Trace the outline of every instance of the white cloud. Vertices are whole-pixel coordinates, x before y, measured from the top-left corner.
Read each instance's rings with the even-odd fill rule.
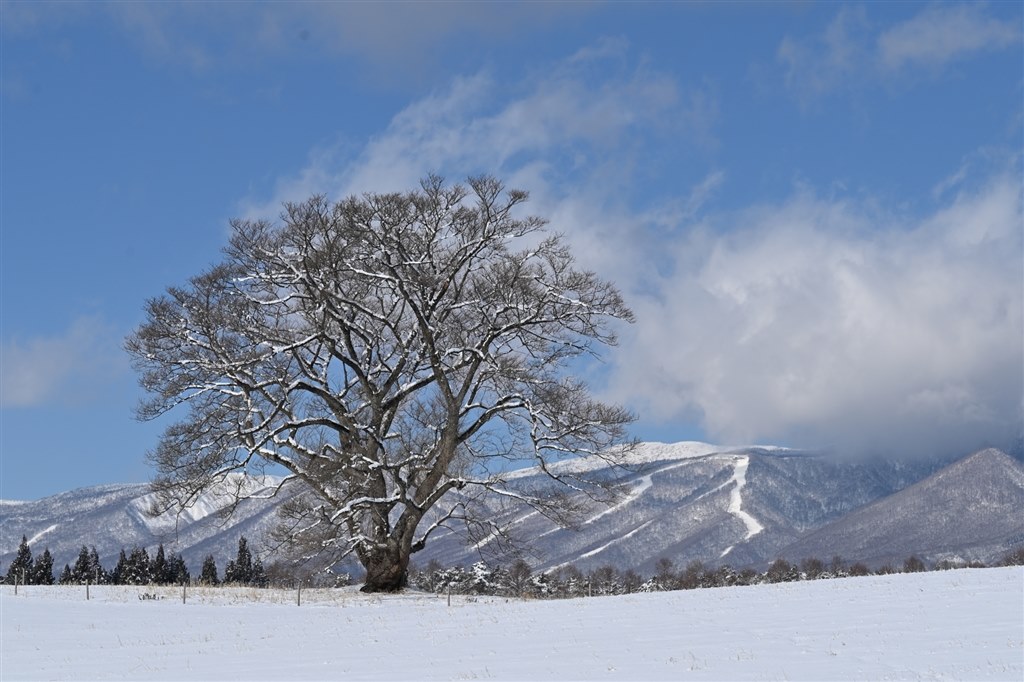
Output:
[[[1018,22],[1002,21],[986,16],[984,4],[978,3],[955,5],[930,5],[910,20],[886,30],[878,39],[879,57],[883,66],[889,69],[898,69],[912,65],[939,67],[948,62],[971,53],[1006,48],[1021,41],[1021,28]]]
[[[955,452],[988,442],[1007,444],[1020,432],[1024,370],[1022,218],[1019,180],[1016,173],[995,177],[976,193],[962,194],[932,215],[913,221],[852,202],[824,200],[804,192],[779,205],[748,209],[701,226],[673,248],[677,269],[661,281],[657,291],[636,302],[638,323],[618,354],[613,393],[648,416],[667,421],[700,416],[711,438],[724,442],[769,441],[858,452],[918,453]]]
[[[629,199],[653,161],[642,153],[669,139],[687,138],[698,145],[704,134],[690,96],[665,75],[629,65],[613,43],[580,53],[532,79],[499,87],[486,72],[463,78],[406,108],[348,162],[332,151],[315,152],[307,168],[281,182],[270,201],[254,201],[244,208],[248,217],[275,217],[282,200],[299,200],[316,191],[339,197],[354,192],[410,188],[426,172],[437,171],[455,179],[485,171],[532,192],[528,210],[549,218],[554,229],[566,233],[581,263],[620,284],[639,319],[613,354],[608,395],[637,409],[648,421],[701,419],[710,437],[724,442],[765,441],[863,451],[882,446],[909,451],[971,447],[988,439],[1002,443],[1021,423],[1021,207],[1016,174],[978,182],[962,173],[942,187],[945,206],[917,219],[877,209],[878,201],[823,199],[805,190],[780,203],[705,218],[727,176],[723,170],[674,180],[679,200]]]
[[[125,373],[128,369],[126,360],[120,350],[120,335],[115,333],[96,317],[84,317],[76,320],[62,333],[50,336],[39,336],[27,339],[5,339],[0,347],[0,408],[34,407],[48,403],[67,404],[90,399],[108,385],[113,376]]]
[[[870,21],[863,7],[843,6],[821,34],[799,38],[784,37],[775,56],[782,66],[785,85],[806,105],[831,92],[843,89],[859,88],[889,79],[914,67],[936,70],[953,61],[982,51],[1004,49],[1020,42],[1022,37],[1019,24],[1013,21],[1003,21],[990,17],[983,3],[954,5],[930,5],[908,20],[879,32]]]
[[[306,168],[279,181],[271,197],[251,197],[240,204],[241,217],[276,219],[282,202],[303,200],[315,192],[338,198],[360,192],[404,191],[415,186],[426,173],[437,172],[456,182],[476,173],[494,174],[510,186],[529,190],[531,198],[525,210],[548,219],[553,229],[566,235],[582,265],[619,282],[636,279],[638,289],[648,276],[645,261],[660,249],[661,237],[646,226],[670,230],[669,224],[698,214],[723,181],[722,171],[676,181],[682,200],[670,200],[638,214],[629,208],[629,196],[644,176],[662,172],[649,152],[651,139],[696,148],[711,144],[718,113],[715,96],[705,89],[683,92],[672,77],[630,60],[628,47],[622,41],[604,40],[516,83],[498,83],[486,72],[454,79],[449,86],[416,101],[394,116],[389,125],[348,161],[330,149],[314,151]]]
[[[347,160],[329,150],[315,151],[305,169],[280,180],[272,196],[247,199],[240,207],[244,218],[277,217],[282,201],[299,201],[316,192],[339,198],[357,192],[407,190],[428,172],[438,172],[456,181],[477,173],[495,174],[511,186],[531,190],[530,211],[551,219],[554,228],[578,239],[589,267],[600,267],[616,249],[607,246],[614,243],[626,252],[634,250],[637,219],[620,207],[640,164],[638,142],[652,135],[703,144],[716,116],[712,96],[705,92],[681,93],[675,81],[662,73],[631,64],[621,42],[604,41],[518,83],[498,84],[485,72],[455,79],[447,87],[417,101],[396,114],[386,129],[371,139],[362,151]],[[720,179],[712,175],[686,210],[696,211]]]

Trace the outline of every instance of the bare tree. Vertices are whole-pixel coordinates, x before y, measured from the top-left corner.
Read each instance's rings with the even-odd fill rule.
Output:
[[[140,419],[154,419],[181,405],[189,414],[166,430],[151,456],[159,473],[154,484],[165,502],[187,507],[206,489],[241,471],[285,470],[290,499],[284,511],[286,536],[309,552],[355,555],[367,572],[364,591],[394,590],[404,586],[410,557],[437,528],[475,521],[494,534],[504,530],[472,513],[484,497],[504,496],[564,522],[566,495],[514,485],[509,469],[533,463],[569,491],[601,496],[600,485],[553,463],[570,456],[613,457],[633,416],[623,409],[594,400],[585,384],[569,374],[571,361],[615,342],[614,323],[633,319],[614,285],[579,269],[559,236],[546,233],[544,219],[514,215],[528,196],[489,177],[469,179],[468,186],[448,185],[432,175],[414,192],[351,197],[333,205],[321,196],[286,206],[280,222],[236,220],[221,263],[147,304],[145,321],[125,342],[143,386],[151,395],[137,410]]]

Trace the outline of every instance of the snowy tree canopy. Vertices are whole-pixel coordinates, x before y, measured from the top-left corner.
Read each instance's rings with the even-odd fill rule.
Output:
[[[367,589],[395,589],[405,584],[410,554],[422,548],[431,532],[446,524],[473,522],[475,501],[482,496],[511,496],[554,518],[562,518],[558,495],[514,489],[505,473],[517,463],[539,465],[559,482],[601,495],[601,486],[548,467],[565,456],[611,456],[608,448],[623,441],[631,413],[593,399],[585,383],[568,375],[567,363],[617,341],[613,323],[633,319],[616,288],[592,273],[574,269],[574,258],[558,236],[545,233],[544,219],[515,217],[527,195],[488,177],[470,179],[467,187],[428,177],[416,192],[356,196],[333,204],[321,196],[286,206],[280,224],[238,219],[221,263],[146,305],[146,320],[125,342],[150,398],[137,410],[141,419],[153,419],[183,405],[189,415],[167,429],[151,456],[160,473],[155,485],[166,501],[189,507],[202,492],[237,471],[260,471],[269,464],[291,472],[281,485],[299,491],[287,508],[286,536],[311,552],[354,553],[367,570]]]

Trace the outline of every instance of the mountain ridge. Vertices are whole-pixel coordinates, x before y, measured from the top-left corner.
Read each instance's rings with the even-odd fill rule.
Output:
[[[842,557],[877,564],[904,560],[910,551],[929,561],[958,558],[991,562],[1024,540],[1024,464],[1000,450],[983,449],[937,470],[925,462],[851,461],[772,446],[723,447],[692,441],[677,443],[639,443],[625,468],[612,467],[602,460],[567,460],[555,466],[594,474],[623,488],[623,495],[610,506],[590,508],[575,530],[562,528],[526,506],[494,505],[493,514],[498,521],[512,521],[519,535],[530,540],[528,560],[536,571],[572,564],[584,570],[606,565],[652,573],[659,558],[667,557],[679,564],[696,559],[712,565],[763,566],[776,558]],[[23,534],[35,553],[49,546],[57,568],[73,562],[82,544],[95,545],[105,566],[112,567],[120,550],[138,546],[153,550],[161,542],[168,552],[181,553],[194,574],[208,553],[221,565],[233,556],[239,535],[245,535],[259,549],[263,535],[275,525],[277,506],[291,495],[278,489],[282,479],[274,477],[237,478],[204,495],[196,506],[179,514],[150,514],[154,498],[148,484],[108,484],[64,492],[34,501],[0,501],[0,570],[10,563]],[[474,538],[472,542],[444,528],[413,559],[422,566],[433,559],[448,566],[501,557],[495,537]],[[230,500],[229,487],[241,485],[258,497],[241,502],[229,518],[223,514]],[[523,469],[511,477],[513,485],[542,485],[546,478],[535,469]]]

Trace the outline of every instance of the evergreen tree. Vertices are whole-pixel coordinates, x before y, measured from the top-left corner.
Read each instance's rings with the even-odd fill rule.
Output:
[[[249,584],[256,587],[264,588],[269,585],[269,580],[261,560],[258,556],[253,560],[252,571]]]
[[[168,583],[180,585],[189,583],[191,579],[190,573],[184,560],[180,553],[172,556],[168,563],[168,569],[167,573]]]
[[[100,561],[98,553],[94,545],[89,552],[89,579],[96,584],[104,584],[108,582],[108,576]]]
[[[19,545],[16,556],[11,565],[8,571],[7,578],[7,582],[11,584],[20,583],[26,583],[32,579],[33,560],[31,550],[27,540],[27,536],[23,535],[22,541]]]
[[[160,543],[155,556],[150,563],[150,574],[152,582],[159,585],[167,584],[173,581],[170,576],[168,563],[165,556],[165,551],[162,543]]]
[[[151,583],[150,564],[150,559],[147,551],[144,548],[134,547],[128,557],[127,564],[124,579],[123,577],[124,584],[133,585],[145,585]]]
[[[126,576],[128,568],[128,560],[124,549],[122,548],[119,555],[118,561],[110,576],[110,584],[121,585],[127,584],[126,580]]]
[[[53,559],[47,547],[43,553],[36,560],[32,569],[32,576],[30,580],[30,584],[45,585],[54,585],[53,566]]]
[[[67,585],[73,583],[73,576],[72,571],[70,565],[66,564],[59,578],[58,583],[61,585]]]
[[[230,584],[249,584],[252,579],[252,574],[253,568],[251,555],[246,538],[243,536],[239,539],[237,556],[235,560],[229,562],[225,569],[224,582]]]
[[[208,554],[205,558],[201,569],[200,582],[207,585],[217,585],[220,583],[218,576],[216,563],[212,554]]]
[[[93,582],[92,567],[89,550],[88,546],[82,545],[80,552],[71,572],[71,577],[73,582],[78,583]]]

